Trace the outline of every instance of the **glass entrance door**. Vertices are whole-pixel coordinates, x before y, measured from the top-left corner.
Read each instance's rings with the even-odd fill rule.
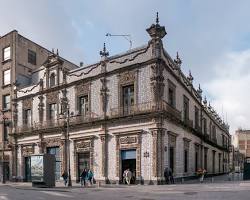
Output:
[[[122,170],[121,176],[122,174],[123,176],[124,171],[128,169],[130,170],[132,174],[131,183],[131,184],[135,184],[136,178],[136,150],[134,149],[130,149],[132,150],[123,150],[121,151],[122,167],[121,166]],[[124,179],[123,182],[125,183]],[[123,177],[122,178],[123,180]]]
[[[30,182],[31,180],[31,161],[30,157],[25,157],[25,181]]]
[[[78,153],[77,155],[78,161],[78,180],[80,180],[80,176],[84,169],[90,169],[90,152],[86,152],[82,153]],[[92,168],[91,170],[93,170]]]

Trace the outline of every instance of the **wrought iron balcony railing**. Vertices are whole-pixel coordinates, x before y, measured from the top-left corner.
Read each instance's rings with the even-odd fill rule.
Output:
[[[132,115],[141,114],[151,112],[160,111],[164,111],[171,116],[176,118],[180,120],[181,118],[181,112],[171,106],[165,101],[162,101],[158,103],[151,102],[147,102],[130,106],[126,106],[126,107],[121,106],[116,108],[112,108],[110,114],[111,117],[120,117]]]
[[[17,127],[16,130],[17,133],[25,132],[29,132],[37,130],[53,128],[60,127],[62,127],[66,125],[66,119],[62,117],[62,118],[50,120],[45,121],[41,122],[33,122],[32,124],[23,122],[23,125]],[[82,115],[72,116],[69,117],[69,124],[72,125],[78,124],[80,123],[89,122],[95,120],[96,120],[100,117],[93,113],[87,113],[86,115]]]

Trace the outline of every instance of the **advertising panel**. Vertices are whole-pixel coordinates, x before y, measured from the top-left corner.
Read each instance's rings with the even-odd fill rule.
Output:
[[[43,159],[43,155],[33,155],[35,156],[31,156],[31,176],[32,182],[41,182],[45,181],[43,180],[44,170],[43,170],[44,168],[43,163],[44,165]]]

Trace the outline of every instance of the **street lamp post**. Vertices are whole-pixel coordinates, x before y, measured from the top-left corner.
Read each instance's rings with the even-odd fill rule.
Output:
[[[66,113],[67,117],[67,124],[66,133],[67,131],[66,136],[67,134],[66,138],[67,136],[66,142],[67,140],[68,160],[68,175],[69,173],[68,187],[71,187],[72,186],[71,173],[70,157],[70,147],[69,132],[69,116],[70,118],[69,113],[69,104],[67,101],[67,115]]]
[[[70,156],[70,148],[69,131],[69,119],[70,115],[69,104],[66,94],[67,92],[65,87],[62,91],[63,94],[63,98],[61,100],[62,106],[62,110],[61,110],[64,117],[64,121],[66,124],[66,142],[65,140],[66,146],[65,144],[66,148],[67,161],[68,179],[68,187],[70,187],[72,186],[71,173]]]

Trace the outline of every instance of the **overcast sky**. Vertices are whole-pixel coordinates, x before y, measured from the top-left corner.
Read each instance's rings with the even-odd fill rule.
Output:
[[[173,58],[178,50],[183,62],[182,68],[186,74],[190,69],[194,77],[194,83],[196,87],[200,82],[204,94],[215,108],[230,125],[232,134],[239,127],[250,129],[249,121],[250,117],[250,30],[249,22],[250,16],[250,1],[245,0],[172,0],[58,0],[0,0],[1,5],[0,20],[0,36],[16,28],[21,34],[49,49],[58,48],[60,55],[78,64],[82,60],[86,65],[95,62],[100,58],[99,53],[105,41],[110,54],[113,55],[128,50],[129,44],[124,38],[116,37],[105,37],[106,33],[117,34],[131,34],[134,47],[148,43],[149,37],[145,31],[155,20],[155,13],[159,11],[160,24],[165,26],[168,34],[164,39],[164,47]]]

